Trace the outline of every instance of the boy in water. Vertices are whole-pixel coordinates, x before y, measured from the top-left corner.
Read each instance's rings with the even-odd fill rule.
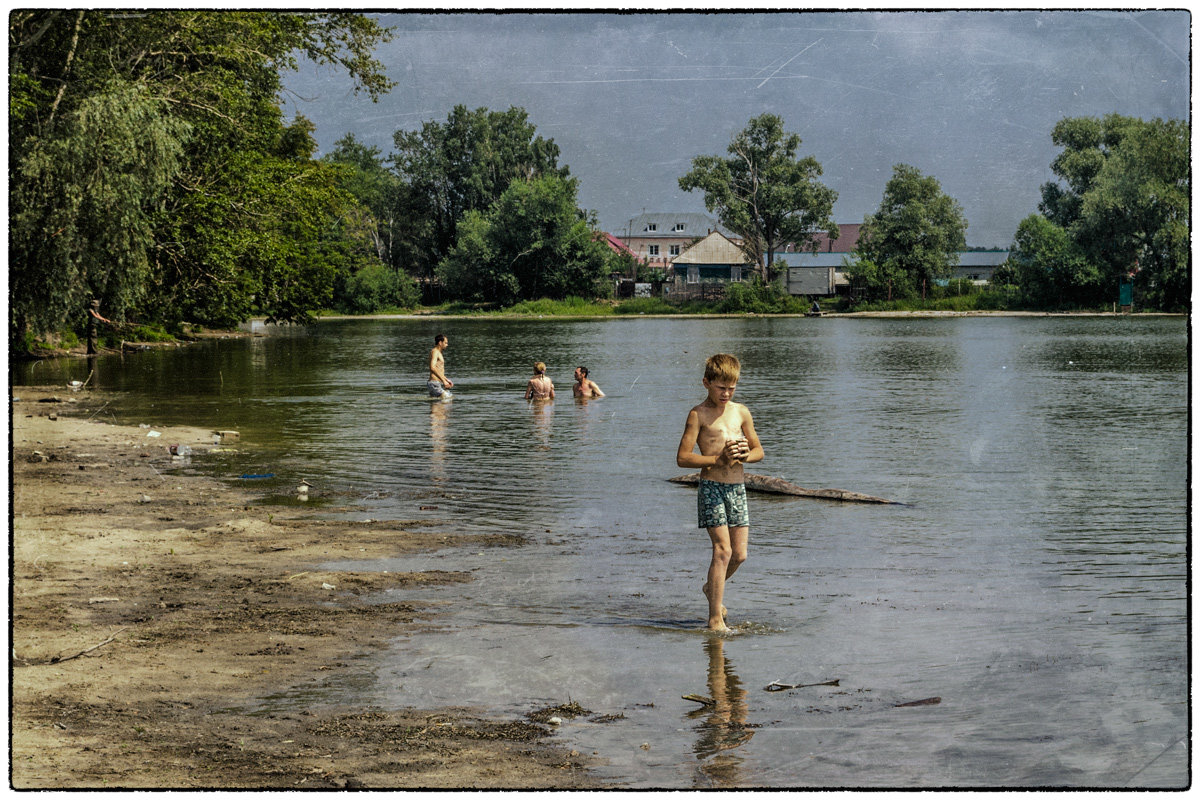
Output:
[[[440,397],[444,399],[448,399],[452,396],[448,390],[453,386],[453,382],[444,375],[445,363],[443,352],[449,345],[446,335],[438,334],[434,338],[435,344],[430,352],[429,363],[429,377],[427,385],[430,397]]]
[[[717,631],[729,630],[725,622],[727,611],[723,603],[725,583],[747,557],[749,518],[744,481],[743,464],[759,462],[765,457],[749,411],[744,405],[731,401],[741,371],[737,357],[727,354],[716,354],[706,361],[703,383],[708,393],[706,400],[689,411],[677,455],[677,465],[684,468],[701,468],[698,497],[699,527],[707,529],[712,543],[712,557],[703,591],[708,601],[708,628]]]

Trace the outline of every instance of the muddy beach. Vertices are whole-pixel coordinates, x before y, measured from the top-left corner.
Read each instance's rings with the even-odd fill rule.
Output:
[[[383,709],[304,704],[305,692],[333,682],[351,683],[369,674],[362,661],[400,636],[435,629],[446,607],[405,601],[405,588],[470,581],[469,573],[438,571],[384,573],[319,571],[316,565],[344,559],[375,559],[456,546],[505,547],[521,544],[516,536],[459,534],[434,519],[349,522],[330,519],[331,508],[257,506],[250,487],[200,476],[172,474],[169,444],[190,446],[197,459],[214,446],[210,429],[119,426],[103,422],[105,404],[119,400],[98,392],[20,386],[13,390],[11,460],[11,787],[16,789],[425,788],[589,788],[599,784],[588,776],[589,757],[555,744],[552,718],[586,717],[583,707],[530,708],[527,714],[502,721],[471,708]],[[220,446],[254,447],[242,440]]]

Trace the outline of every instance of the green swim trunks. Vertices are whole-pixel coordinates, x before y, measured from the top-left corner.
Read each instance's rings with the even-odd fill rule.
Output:
[[[717,527],[726,525],[732,528],[749,526],[749,518],[747,497],[744,483],[730,484],[700,479],[697,497],[699,528]]]

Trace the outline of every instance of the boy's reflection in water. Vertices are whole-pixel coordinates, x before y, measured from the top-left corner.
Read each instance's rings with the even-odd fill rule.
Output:
[[[431,452],[430,469],[430,476],[433,483],[440,484],[446,482],[446,473],[445,469],[448,427],[448,418],[451,404],[445,401],[435,400],[430,403],[431,410],[430,425]]]
[[[694,751],[701,761],[700,770],[710,781],[722,786],[735,787],[740,785],[740,769],[743,759],[734,751],[752,738],[754,732],[746,721],[747,714],[746,691],[723,652],[725,639],[718,636],[708,636],[704,644],[708,659],[708,688],[713,704],[691,712],[687,716],[704,718],[697,728],[698,736]]]

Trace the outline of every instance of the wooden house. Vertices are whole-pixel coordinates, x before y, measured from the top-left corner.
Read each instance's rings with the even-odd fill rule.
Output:
[[[672,290],[674,296],[712,295],[717,296],[723,294],[724,287],[730,283],[744,281],[752,274],[753,264],[749,262],[745,251],[731,239],[718,231],[714,231],[683,251],[674,260],[674,280]]]

